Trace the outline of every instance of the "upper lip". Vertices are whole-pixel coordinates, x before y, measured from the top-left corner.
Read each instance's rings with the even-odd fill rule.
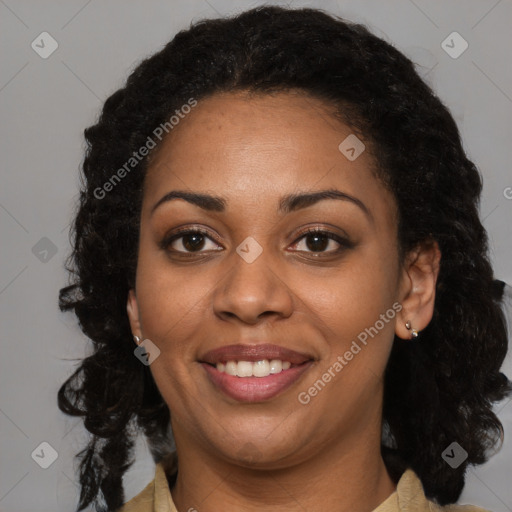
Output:
[[[284,361],[288,361],[292,364],[299,365],[314,358],[310,355],[302,353],[273,344],[264,343],[258,344],[236,344],[225,346],[211,350],[204,354],[199,359],[200,362],[208,363],[214,365],[221,362],[234,361],[247,361],[254,362],[266,359],[269,360],[276,359]]]

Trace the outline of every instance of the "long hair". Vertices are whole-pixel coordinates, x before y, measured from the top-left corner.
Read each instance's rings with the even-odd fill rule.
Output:
[[[216,93],[241,90],[262,93],[297,90],[326,101],[336,115],[371,144],[379,178],[395,197],[399,212],[398,239],[401,258],[424,239],[433,238],[439,245],[442,255],[433,318],[417,343],[405,343],[395,339],[385,375],[382,454],[389,472],[396,481],[406,467],[411,467],[421,479],[427,496],[441,504],[455,502],[462,491],[467,464],[482,464],[502,434],[502,427],[491,406],[511,391],[510,382],[499,371],[507,350],[506,324],[488,255],[487,235],[477,213],[482,184],[478,169],[465,155],[457,127],[448,110],[417,73],[412,62],[390,44],[370,33],[367,28],[313,9],[292,9],[264,6],[227,19],[203,20],[178,33],[163,49],[141,62],[128,78],[125,85],[106,100],[97,123],[84,130],[87,144],[78,209],[72,226],[73,250],[67,265],[71,282],[60,290],[60,309],[74,311],[84,332],[92,341],[94,350],[61,387],[57,396],[60,409],[69,415],[82,416],[91,435],[89,444],[79,454],[81,491],[78,511],[93,503],[98,511],[112,510],[124,504],[122,476],[133,461],[134,440],[140,431],[147,437],[156,463],[170,451],[169,411],[148,369],[134,357],[126,304],[128,290],[134,286],[143,185],[149,157],[142,158],[119,182],[111,179],[173,113],[192,98],[198,101]],[[455,440],[469,453],[467,459],[454,470],[441,457],[443,450]]]

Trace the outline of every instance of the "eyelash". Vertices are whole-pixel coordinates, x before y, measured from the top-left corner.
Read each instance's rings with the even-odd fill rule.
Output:
[[[297,251],[313,254],[337,254],[341,252],[345,249],[351,248],[355,245],[351,241],[332,232],[316,227],[314,227],[305,229],[291,245],[295,245],[309,234],[323,235],[330,239],[338,243],[341,247],[335,250],[327,251]],[[172,253],[187,257],[194,257],[204,251],[190,252],[169,250],[169,246],[175,241],[187,235],[194,234],[201,234],[220,245],[219,241],[215,240],[207,230],[198,227],[192,229],[188,227],[180,229],[171,235],[164,238],[159,245],[161,249],[165,250]]]

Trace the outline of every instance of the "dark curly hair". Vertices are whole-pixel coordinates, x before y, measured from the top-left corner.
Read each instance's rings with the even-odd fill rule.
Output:
[[[148,369],[134,357],[132,337],[126,310],[127,291],[135,285],[140,215],[147,156],[106,194],[97,193],[164,122],[192,97],[199,101],[218,92],[245,91],[264,94],[297,90],[325,101],[339,117],[368,143],[376,163],[376,175],[395,197],[399,213],[398,237],[400,260],[421,241],[436,240],[442,253],[433,318],[416,343],[405,343],[396,337],[385,374],[382,455],[395,483],[407,466],[413,469],[422,481],[427,497],[443,505],[456,501],[461,493],[468,464],[482,464],[503,434],[503,429],[491,406],[511,392],[511,382],[499,371],[507,350],[507,325],[489,259],[487,235],[477,212],[483,182],[475,165],[465,155],[456,123],[446,107],[418,75],[412,62],[393,46],[369,32],[367,28],[314,9],[289,9],[265,5],[226,19],[203,20],[178,33],[162,50],[139,63],[123,87],[106,99],[98,122],[84,131],[87,144],[78,210],[71,229],[73,249],[67,264],[71,282],[59,291],[60,310],[74,310],[84,333],[93,341],[94,351],[59,389],[58,405],[68,415],[83,416],[86,429],[91,433],[89,445],[79,453],[81,493],[77,511],[93,503],[98,511],[117,509],[124,503],[123,474],[133,462],[134,440],[140,431],[146,435],[155,463],[171,451],[170,413]],[[467,458],[456,470],[448,466],[440,455],[455,440],[469,453]]]

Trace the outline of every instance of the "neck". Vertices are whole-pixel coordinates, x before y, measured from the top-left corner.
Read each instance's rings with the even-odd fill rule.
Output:
[[[371,512],[397,489],[386,469],[380,453],[380,435],[372,437],[379,442],[369,443],[367,435],[360,435],[355,438],[346,438],[336,446],[329,445],[301,463],[279,469],[251,469],[230,463],[208,451],[193,449],[178,450],[179,468],[177,480],[171,491],[173,500],[178,510],[199,510],[203,512],[237,512],[241,510],[252,512],[274,511],[281,508],[290,511],[326,512],[325,510],[340,512],[358,511]]]

